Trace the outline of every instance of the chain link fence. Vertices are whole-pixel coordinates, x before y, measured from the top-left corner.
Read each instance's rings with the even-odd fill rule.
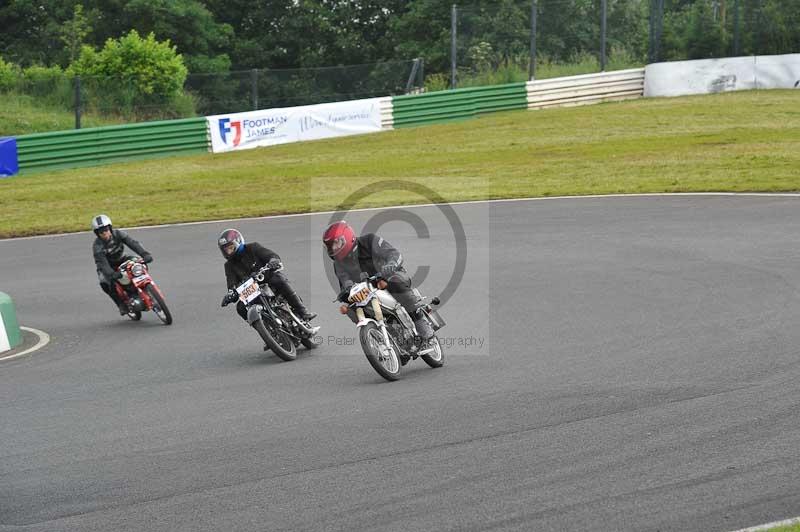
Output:
[[[653,62],[747,55],[782,54],[800,52],[800,0],[500,0],[490,6],[452,5],[450,20],[450,63],[426,82],[426,88],[451,88],[537,79],[638,67]]]
[[[219,74],[189,74],[185,84],[185,90],[196,98],[196,111],[202,115],[210,115],[280,107],[285,107],[404,94],[420,88],[422,81],[422,70],[421,61],[413,60],[356,65],[307,69],[293,69],[279,70],[257,69]]]
[[[113,77],[70,76],[58,68],[32,67],[18,73],[14,80],[0,90],[28,98],[42,106],[74,112],[76,128],[80,128],[85,116],[102,116],[112,121],[129,122],[192,117],[349,100],[403,94],[421,90],[424,66],[421,59],[332,67],[282,70],[258,69],[210,74],[188,74],[182,91],[170,94],[142,91],[143,81]]]

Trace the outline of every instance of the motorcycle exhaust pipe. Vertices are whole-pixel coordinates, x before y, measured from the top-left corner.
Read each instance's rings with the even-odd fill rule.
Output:
[[[288,309],[289,313],[292,317],[295,322],[302,331],[306,334],[310,336],[314,335],[320,330],[319,326],[314,327],[310,327],[306,326],[303,320],[299,319],[291,309]]]

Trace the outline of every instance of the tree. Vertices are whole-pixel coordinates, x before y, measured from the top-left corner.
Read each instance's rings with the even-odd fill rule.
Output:
[[[719,57],[724,56],[727,48],[726,39],[719,21],[714,18],[711,5],[705,0],[701,0],[692,5],[689,11],[688,24],[686,28],[686,54],[689,59],[699,59]]]
[[[391,31],[394,38],[394,50],[397,57],[419,57],[425,58],[426,72],[448,72],[450,67],[450,3],[434,0],[415,0],[401,13],[390,22]]]
[[[23,67],[33,64],[48,64],[55,61],[59,54],[60,46],[58,35],[59,26],[54,21],[55,14],[61,12],[60,2],[53,0],[48,1],[19,0],[0,3],[0,48],[6,58]]]
[[[69,62],[72,63],[78,57],[81,48],[87,35],[91,32],[91,28],[87,19],[83,12],[83,5],[79,4],[74,6],[73,18],[65,23],[61,30],[60,35],[62,41],[66,46],[69,53]]]
[[[229,70],[231,63],[227,52],[234,35],[233,28],[228,24],[216,22],[213,15],[202,3],[195,0],[133,0],[125,3],[122,13],[130,28],[134,28],[142,34],[153,33],[157,39],[169,39],[182,56],[190,72],[220,72]]]

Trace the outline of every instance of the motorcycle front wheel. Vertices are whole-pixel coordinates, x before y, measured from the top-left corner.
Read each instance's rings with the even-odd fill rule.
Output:
[[[166,325],[170,325],[173,320],[170,312],[161,294],[150,285],[146,287],[147,292],[153,303],[153,310],[161,321]]]
[[[270,320],[264,320],[263,319],[252,324],[266,345],[280,358],[285,361],[291,361],[296,359],[296,347],[290,337],[275,324]]]
[[[399,377],[401,364],[394,346],[386,346],[382,332],[376,323],[371,322],[360,328],[359,335],[362,348],[368,361],[375,371],[385,379],[389,381],[396,381]]]

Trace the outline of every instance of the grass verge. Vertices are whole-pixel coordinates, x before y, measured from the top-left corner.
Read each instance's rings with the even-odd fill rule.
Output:
[[[53,131],[69,130],[75,128],[75,119],[74,112],[68,111],[57,105],[48,105],[35,97],[11,93],[0,95],[3,103],[0,107],[0,136],[17,136],[23,134]],[[91,113],[85,113],[81,118],[81,127],[94,127],[114,124],[123,122],[122,118],[101,117]]]
[[[257,216],[333,209],[356,188],[385,179],[403,179],[428,185],[448,201],[542,196],[623,193],[713,191],[797,191],[800,185],[800,90],[742,92],[708,96],[641,100],[574,108],[500,113],[458,123],[392,131],[379,134],[280,146],[226,154],[171,158],[0,179],[0,237],[9,237],[86,230],[93,215],[105,211],[121,226]],[[371,196],[358,207],[428,202],[410,191],[394,190]]]
[[[793,525],[780,526],[773,528],[767,529],[771,532],[800,532],[800,524],[791,524]]]

